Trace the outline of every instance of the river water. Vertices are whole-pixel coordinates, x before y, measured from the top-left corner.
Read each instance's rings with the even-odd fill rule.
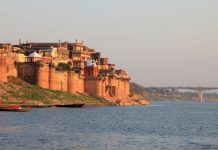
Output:
[[[31,150],[46,149],[69,150],[67,149],[86,150],[148,150],[152,149],[157,150],[207,150],[218,149],[218,103],[205,103],[201,104],[192,102],[154,102],[150,105],[145,107],[98,107],[73,109],[67,108],[53,108],[33,109],[32,111],[24,113],[18,112],[0,112],[0,149],[11,150],[22,150],[26,149]]]

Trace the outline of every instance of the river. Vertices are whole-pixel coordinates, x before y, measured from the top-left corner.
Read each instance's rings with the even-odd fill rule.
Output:
[[[9,150],[28,150],[49,149],[66,150],[70,149],[83,150],[148,150],[152,149],[157,150],[207,150],[218,149],[218,103],[207,103],[183,102],[160,102],[152,102],[149,106],[143,107],[100,107],[78,108],[51,108],[33,109],[29,112],[0,112],[0,149]]]

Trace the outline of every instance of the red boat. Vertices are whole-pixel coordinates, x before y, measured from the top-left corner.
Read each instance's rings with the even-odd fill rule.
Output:
[[[0,106],[0,111],[13,111],[22,112],[26,112],[31,110],[31,107],[23,107],[20,105],[13,105],[9,106]]]

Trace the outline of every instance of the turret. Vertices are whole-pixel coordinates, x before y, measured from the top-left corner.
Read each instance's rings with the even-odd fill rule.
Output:
[[[37,65],[37,73],[36,80],[36,84],[41,87],[47,89],[49,89],[49,86],[50,82],[49,84],[50,78],[50,69],[49,64],[44,63],[41,61],[39,61]]]

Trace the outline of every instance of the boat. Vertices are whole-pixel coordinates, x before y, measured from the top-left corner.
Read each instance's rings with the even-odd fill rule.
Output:
[[[52,105],[23,105],[23,107],[27,107],[36,108],[43,108],[52,107]]]
[[[83,103],[79,103],[81,104],[63,104],[55,105],[56,107],[60,107],[73,108],[80,108],[84,106],[86,104]]]
[[[31,110],[31,107],[23,107],[20,105],[10,105],[6,106],[0,106],[0,111],[11,111],[22,112],[26,112]]]
[[[21,107],[16,111],[21,112],[27,112],[31,110],[33,108],[29,107]]]
[[[22,107],[20,106],[22,105],[2,105],[4,106],[0,106],[0,110],[3,111],[10,111],[17,110]]]

